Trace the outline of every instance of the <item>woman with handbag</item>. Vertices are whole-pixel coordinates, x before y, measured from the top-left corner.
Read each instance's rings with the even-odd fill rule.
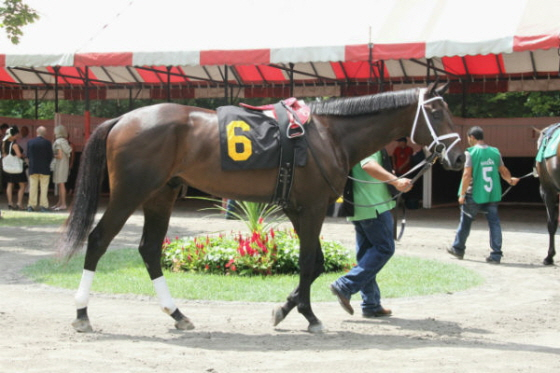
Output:
[[[19,131],[17,126],[11,126],[6,132],[2,145],[2,153],[3,177],[7,184],[6,192],[8,203],[8,208],[12,210],[24,210],[23,199],[27,183],[27,177],[23,165],[23,161],[25,156],[21,147],[17,144],[16,140],[19,135]],[[17,205],[12,203],[12,197],[14,186],[14,184],[18,184],[19,188],[17,196]]]

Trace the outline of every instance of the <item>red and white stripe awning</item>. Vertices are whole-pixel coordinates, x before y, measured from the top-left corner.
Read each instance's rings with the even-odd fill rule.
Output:
[[[88,1],[27,0],[43,17],[26,31],[20,46],[3,45],[0,52],[0,97],[35,95],[34,88],[53,87],[56,82],[66,98],[81,98],[86,80],[91,98],[128,98],[133,88],[135,97],[223,97],[226,89],[236,97],[264,97],[353,95],[425,84],[436,75],[451,82],[454,91],[489,92],[560,89],[560,1],[556,0],[432,0],[391,0],[347,1],[336,5],[315,0],[274,2],[245,0],[231,1],[209,0],[195,3],[173,0],[99,0],[94,4]],[[91,6],[83,11],[84,4]]]

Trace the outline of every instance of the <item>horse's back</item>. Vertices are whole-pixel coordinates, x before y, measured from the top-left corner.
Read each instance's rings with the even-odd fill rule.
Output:
[[[560,123],[555,123],[543,129],[537,141],[537,146],[538,150],[536,158],[536,168],[539,176],[539,180],[541,185],[545,191],[551,191],[560,192]]]
[[[139,108],[123,115],[109,133],[107,139],[107,167],[113,182],[118,178],[128,177],[132,183],[140,174],[149,182],[156,184],[165,183],[182,164],[191,161],[192,150],[201,147],[212,148],[217,146],[217,118],[214,111],[206,109],[170,103],[163,103]],[[150,175],[149,179],[144,177]]]

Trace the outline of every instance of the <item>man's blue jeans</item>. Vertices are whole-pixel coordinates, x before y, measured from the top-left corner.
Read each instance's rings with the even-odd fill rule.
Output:
[[[490,233],[490,245],[492,252],[490,256],[491,258],[499,261],[502,256],[502,234],[499,215],[498,214],[498,204],[494,203],[478,204],[472,199],[472,195],[466,194],[465,204],[461,206],[461,216],[459,226],[452,246],[458,254],[464,254],[466,247],[466,242],[470,232],[472,223],[476,216],[480,212],[485,214],[487,220]]]
[[[357,263],[347,274],[339,278],[336,282],[337,287],[349,298],[353,294],[360,292],[363,300],[361,307],[365,311],[378,311],[382,309],[380,298],[380,291],[376,280],[376,276],[396,251],[393,236],[393,219],[390,211],[386,211],[378,216],[377,218],[358,221],[352,221],[355,227],[356,237]]]

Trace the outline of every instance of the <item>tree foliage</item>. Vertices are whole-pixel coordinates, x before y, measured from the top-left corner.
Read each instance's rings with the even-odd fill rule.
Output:
[[[560,116],[560,92],[556,91],[549,92],[514,92],[491,94],[467,94],[465,109],[462,95],[456,94],[445,95],[445,99],[454,115],[461,117],[472,118],[534,117],[541,117]],[[0,100],[0,116],[23,118],[35,118],[37,113],[37,119],[53,119],[55,114],[55,101],[38,101],[37,108],[34,100]],[[90,100],[90,112],[93,117],[110,118],[116,117],[137,108],[166,101],[142,99],[144,100]],[[224,98],[215,98],[213,99],[186,99],[172,101],[181,104],[213,109],[227,104]],[[85,102],[78,100],[59,100],[58,111],[66,114],[83,115],[85,108]],[[247,98],[241,101],[253,105],[258,105],[278,102],[280,98],[257,98],[251,99]],[[313,99],[308,97],[307,102]]]
[[[21,0],[3,0],[2,6],[0,6],[0,27],[5,29],[8,39],[14,44],[18,44],[23,33],[22,28],[27,25],[32,23],[39,19],[39,16],[34,9],[30,7]]]
[[[515,117],[541,117],[560,116],[560,92],[556,91],[549,92],[512,92],[492,94],[469,94],[466,98],[466,104],[463,100],[462,95],[447,95],[446,100],[454,115],[470,118],[492,118]]]

